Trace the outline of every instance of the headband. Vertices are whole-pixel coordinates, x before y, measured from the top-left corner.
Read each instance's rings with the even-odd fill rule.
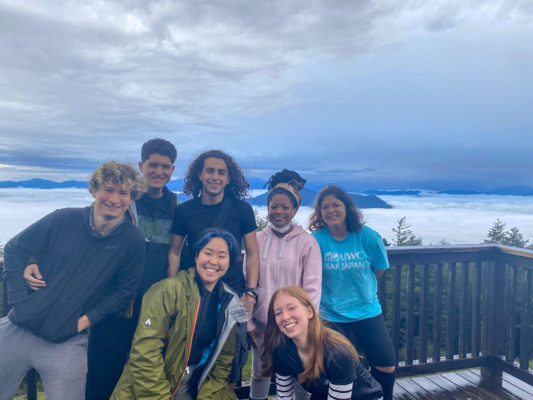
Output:
[[[274,190],[277,188],[281,188],[286,190],[290,192],[296,200],[298,207],[300,206],[302,199],[301,194],[291,185],[287,183],[277,183],[273,188],[269,190],[269,194]]]

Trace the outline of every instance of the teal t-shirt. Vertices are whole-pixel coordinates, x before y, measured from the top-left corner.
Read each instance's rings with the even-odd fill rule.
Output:
[[[320,314],[323,319],[334,322],[350,322],[374,317],[382,313],[377,294],[377,283],[373,269],[388,269],[389,265],[386,250],[381,237],[378,233],[365,225],[361,231],[350,232],[344,240],[338,241],[332,236],[327,228],[312,233],[320,246],[322,257],[322,291],[320,309]]]

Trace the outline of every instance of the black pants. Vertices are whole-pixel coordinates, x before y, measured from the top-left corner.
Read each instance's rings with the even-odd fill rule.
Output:
[[[385,400],[392,400],[394,382],[394,373],[385,373],[375,368],[376,366],[381,367],[392,367],[396,365],[395,354],[391,338],[382,314],[375,317],[347,323],[334,323],[334,327],[346,336],[358,351],[363,353],[372,368],[371,372],[374,377],[382,386]]]
[[[124,367],[127,361],[138,318],[125,318],[117,316],[112,316],[105,319],[90,329],[88,349],[88,368],[86,388],[86,400],[108,400],[112,393],[122,373]]]
[[[390,335],[382,314],[375,317],[347,323],[341,323],[337,322],[333,323],[333,327],[347,337],[354,347],[366,357],[371,367],[379,366],[384,367],[396,366],[395,354]]]

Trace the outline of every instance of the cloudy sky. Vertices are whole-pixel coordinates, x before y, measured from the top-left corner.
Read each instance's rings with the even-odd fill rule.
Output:
[[[533,23],[533,1],[512,0],[384,1],[318,0],[108,1],[3,0],[0,5],[0,180],[18,180],[37,177],[55,180],[84,179],[97,164],[108,159],[137,162],[141,144],[152,136],[170,139],[178,148],[176,176],[182,176],[189,162],[201,151],[217,147],[232,153],[251,178],[266,179],[275,169],[294,168],[310,181],[337,182],[362,189],[424,188],[428,189],[459,188],[490,189],[519,184],[533,186]]]

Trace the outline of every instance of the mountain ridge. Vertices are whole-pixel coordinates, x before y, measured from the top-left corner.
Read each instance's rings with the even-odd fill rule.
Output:
[[[439,194],[466,195],[484,194],[489,195],[533,196],[533,188],[525,185],[515,185],[489,190],[478,190],[455,188],[437,191],[432,190],[416,189],[375,190],[366,190],[362,191],[348,190],[351,192],[356,192],[360,194],[377,196],[382,195],[396,196],[405,195],[417,196],[426,192]],[[19,181],[0,181],[0,188],[25,188],[46,189],[69,188],[88,188],[88,181],[68,180],[60,182],[37,178],[27,180]],[[183,186],[183,178],[171,180],[167,185],[171,191],[181,191]],[[251,189],[263,189],[263,182],[255,178],[248,180],[251,184]],[[307,185],[312,189],[305,188],[314,192],[320,185],[311,184]]]

